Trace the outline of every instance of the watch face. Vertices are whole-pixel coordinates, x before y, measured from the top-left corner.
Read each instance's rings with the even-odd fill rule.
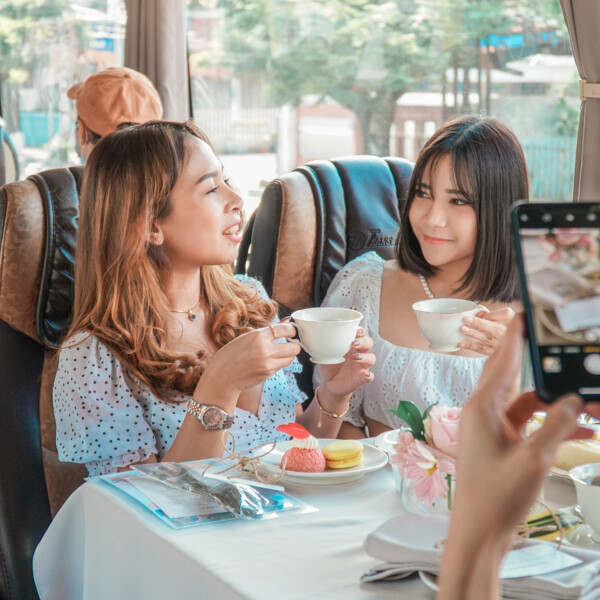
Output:
[[[220,425],[223,420],[223,416],[221,412],[215,407],[211,407],[206,409],[204,413],[203,418],[205,422],[208,427],[215,427]]]

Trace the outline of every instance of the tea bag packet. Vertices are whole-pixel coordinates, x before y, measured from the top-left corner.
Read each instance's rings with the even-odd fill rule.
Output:
[[[263,495],[251,486],[239,483],[234,483],[201,476],[180,463],[162,462],[164,463],[134,465],[132,468],[146,476],[159,481],[168,486],[187,492],[206,495],[212,498],[226,510],[239,517],[246,518],[254,518],[262,516],[273,508],[273,501]]]

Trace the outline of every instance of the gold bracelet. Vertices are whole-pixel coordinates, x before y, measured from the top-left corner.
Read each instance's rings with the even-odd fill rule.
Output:
[[[320,428],[322,423],[322,415],[323,413],[328,416],[336,419],[341,418],[346,415],[349,409],[349,406],[340,414],[333,413],[327,410],[321,405],[318,394],[319,386],[315,389],[314,396],[315,400],[320,411],[321,412],[317,426]]]

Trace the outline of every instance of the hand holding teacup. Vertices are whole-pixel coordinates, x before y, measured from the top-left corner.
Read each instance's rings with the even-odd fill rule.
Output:
[[[490,311],[483,306],[468,300],[452,298],[437,298],[413,303],[413,309],[417,316],[418,325],[422,335],[429,341],[431,351],[446,352],[454,352],[461,349],[471,350],[482,354],[491,355],[505,334],[508,325],[514,316],[514,312],[511,308],[507,307]]]
[[[417,321],[419,329],[428,342],[432,351],[443,352],[453,352],[459,350],[459,345],[464,338],[461,328],[465,318],[473,318],[479,310],[478,305],[474,302],[467,300],[451,298],[437,298],[417,302],[412,305],[417,317]]]
[[[370,352],[373,342],[358,325],[363,317],[360,312],[349,309],[332,307],[321,307],[300,310],[293,313],[292,318],[296,327],[302,347],[310,356],[311,362],[319,365],[322,377],[322,385],[327,387],[329,392],[337,396],[342,396],[353,392],[363,384],[372,380],[373,375],[369,369],[375,362],[375,356]]]
[[[300,339],[300,345],[310,356],[311,362],[318,364],[339,364],[344,362],[345,356],[350,349],[353,341],[356,337],[359,324],[363,317],[361,313],[352,309],[329,307],[305,308],[291,314]]]
[[[510,307],[505,307],[491,311],[480,305],[477,313],[473,317],[469,316],[463,319],[463,324],[460,330],[465,337],[459,344],[459,348],[471,350],[486,355],[491,355],[495,350],[504,336],[508,326],[514,317],[515,313]]]

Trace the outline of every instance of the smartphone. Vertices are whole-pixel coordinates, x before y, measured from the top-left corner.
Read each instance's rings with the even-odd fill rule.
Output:
[[[600,401],[600,202],[594,203],[519,203],[513,207],[511,216],[518,268],[522,287],[522,299],[526,320],[536,392],[543,401],[552,402],[560,395],[575,391],[586,401]]]

